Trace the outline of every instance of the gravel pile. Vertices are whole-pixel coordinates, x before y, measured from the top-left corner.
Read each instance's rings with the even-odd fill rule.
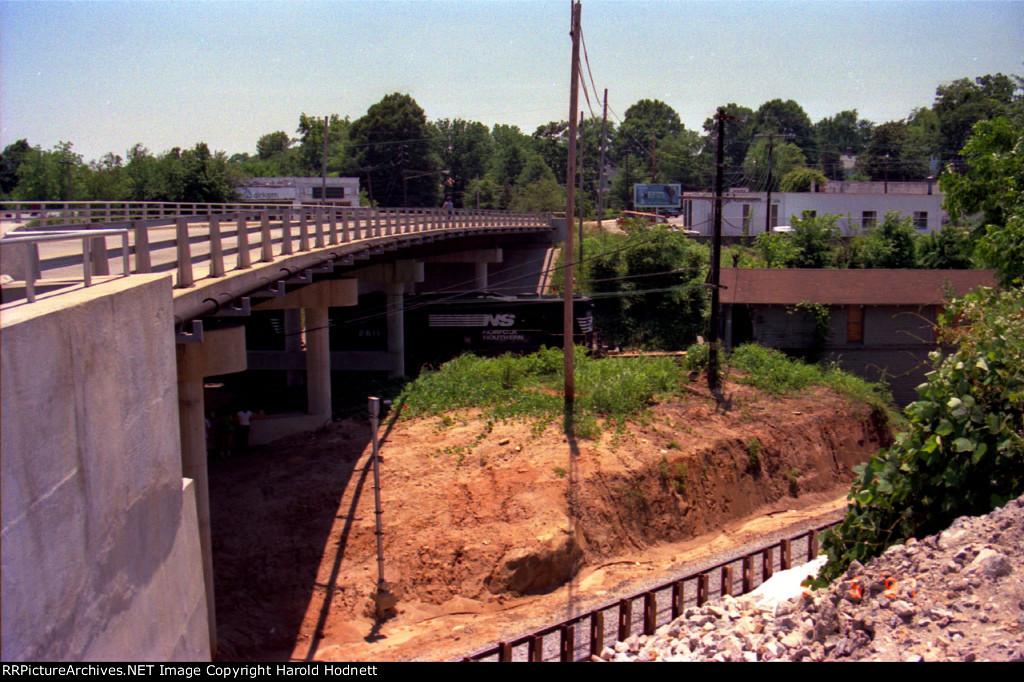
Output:
[[[856,562],[828,588],[779,602],[752,594],[692,607],[651,636],[637,635],[606,649],[594,661],[827,661],[858,660],[883,661],[1024,661],[1024,496],[982,517],[962,517],[943,533],[892,547],[865,566]]]

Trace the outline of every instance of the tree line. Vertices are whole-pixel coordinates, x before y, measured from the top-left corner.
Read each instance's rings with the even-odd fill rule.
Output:
[[[156,154],[138,143],[122,156],[112,152],[88,163],[65,141],[46,151],[21,139],[6,147],[0,158],[0,193],[5,200],[62,200],[230,201],[248,178],[284,176],[319,176],[325,165],[329,176],[359,176],[365,202],[386,206],[436,206],[449,195],[457,207],[546,211],[564,209],[568,122],[552,121],[527,134],[514,125],[487,125],[460,119],[428,120],[425,112],[408,94],[389,94],[355,121],[335,115],[323,118],[302,114],[293,133],[280,130],[261,135],[253,153],[226,154],[201,143]],[[936,176],[947,167],[965,170],[961,151],[976,123],[1002,117],[1021,118],[1023,78],[996,73],[938,86],[932,106],[915,108],[905,119],[878,124],[861,118],[856,110],[842,111],[813,123],[797,101],[774,99],[754,109],[732,103],[725,105],[727,185],[758,191],[806,191],[812,182],[843,179],[906,181]],[[630,207],[635,182],[677,182],[686,190],[709,190],[713,183],[714,121],[708,117],[700,131],[686,129],[676,111],[662,101],[644,99],[631,105],[620,120],[586,119],[580,127],[583,185],[579,200],[586,215],[595,216],[602,140],[605,144],[606,207],[613,212]],[[857,158],[851,169],[845,156]]]

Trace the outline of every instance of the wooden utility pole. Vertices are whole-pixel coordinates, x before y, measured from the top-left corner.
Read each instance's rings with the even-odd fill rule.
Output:
[[[583,134],[582,128],[584,121],[584,116],[581,110],[579,118],[578,164],[577,173],[579,177],[579,211],[578,216],[579,220],[578,233],[579,242],[578,251],[579,249],[578,263],[582,264],[584,257],[584,244],[583,246],[584,232],[583,226],[584,220],[584,213],[583,209],[584,199],[584,157]]]
[[[765,227],[765,234],[770,233],[771,229],[770,221],[771,217],[772,172],[773,159],[774,139],[779,138],[792,137],[792,134],[782,134],[773,133],[764,135],[768,138],[769,144],[767,164],[768,165],[767,180],[767,185]]]
[[[578,72],[580,40],[581,4],[578,0],[573,6],[571,31],[572,41],[572,55],[569,124],[569,142],[566,185],[567,193],[565,217],[565,246],[563,250],[564,270],[563,342],[564,376],[564,402],[567,408],[573,405],[575,396],[574,379],[574,361],[573,328],[574,317],[573,294],[574,272],[574,252],[572,224],[575,205],[575,180],[578,91]]]
[[[324,135],[322,159],[322,187],[321,204],[325,204],[327,200],[327,194],[326,190],[327,184],[327,159],[328,139],[329,117],[325,115],[324,124]]]
[[[710,390],[715,391],[719,386],[718,363],[719,292],[722,219],[722,201],[724,174],[724,143],[726,114],[724,107],[719,107],[717,111],[718,131],[716,143],[716,172],[713,220],[713,243],[711,265],[711,304],[708,337],[708,384]]]
[[[608,91],[606,87],[604,91],[603,114],[601,140],[598,191],[598,229],[600,232],[603,228],[602,224],[604,208],[605,178],[605,165],[606,133],[607,111],[607,101]]]

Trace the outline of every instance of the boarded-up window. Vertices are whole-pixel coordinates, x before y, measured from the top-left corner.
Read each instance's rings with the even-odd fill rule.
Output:
[[[855,306],[848,306],[847,313],[847,343],[863,343],[863,334],[864,310],[863,306]]]

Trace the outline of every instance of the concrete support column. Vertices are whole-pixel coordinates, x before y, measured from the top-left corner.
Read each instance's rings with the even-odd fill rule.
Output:
[[[209,500],[209,484],[207,470],[207,453],[203,383],[205,377],[242,371],[246,369],[246,357],[244,327],[206,331],[203,343],[176,345],[178,385],[179,426],[181,443],[182,475],[193,480],[195,488],[198,523],[208,615],[211,654],[216,654],[216,627]]]
[[[486,291],[488,288],[488,263],[485,261],[478,261],[474,263],[474,276],[475,280],[474,284],[474,288],[479,291]]]
[[[302,352],[302,311],[298,308],[288,308],[284,310],[284,319],[285,351]],[[286,382],[287,386],[292,387],[301,386],[303,381],[302,371],[288,370],[286,377]]]
[[[387,336],[388,350],[392,360],[392,365],[389,373],[391,377],[403,376],[405,371],[404,332],[404,298],[405,284],[401,282],[390,282],[386,286]]]
[[[330,349],[329,342],[328,307],[305,308],[306,364],[306,375],[308,406],[307,413],[327,421],[332,418]]]
[[[215,656],[217,650],[216,619],[214,595],[208,477],[203,377],[178,380],[179,421],[182,456],[182,476],[194,480],[203,574],[207,604],[207,618],[209,629],[210,655]],[[179,353],[179,376],[191,369],[190,362]],[[188,358],[191,354],[185,352],[184,357]]]

